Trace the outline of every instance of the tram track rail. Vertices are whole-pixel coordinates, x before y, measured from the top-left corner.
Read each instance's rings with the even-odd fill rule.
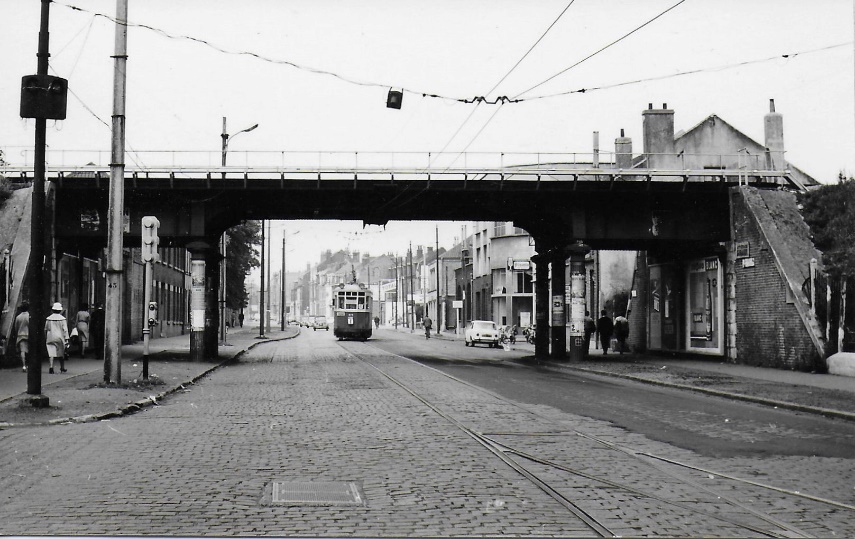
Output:
[[[645,498],[714,520],[735,528],[769,537],[814,537],[808,533],[765,512],[755,509],[736,499],[677,472],[673,468],[689,469],[733,482],[772,492],[782,496],[791,496],[843,510],[855,512],[855,506],[817,496],[781,488],[755,481],[740,478],[734,475],[687,464],[659,455],[626,447],[575,429],[561,429],[557,432],[501,433],[482,433],[465,424],[407,383],[373,363],[369,354],[362,354],[346,347],[347,352],[372,368],[385,378],[408,393],[438,415],[468,435],[503,462],[567,509],[600,536],[609,537],[617,535],[609,526],[564,494],[555,486],[523,463],[529,462],[561,471],[613,489],[618,489],[639,498]],[[532,437],[543,436],[558,437],[570,435],[578,436],[624,455],[691,488],[701,491],[734,508],[739,513],[753,517],[767,526],[756,525],[697,507],[691,503],[668,498],[649,491],[538,456],[496,439],[500,436],[517,436]],[[482,393],[549,423],[554,421],[519,403],[420,362],[382,349],[371,343],[362,344],[391,357],[403,359]]]

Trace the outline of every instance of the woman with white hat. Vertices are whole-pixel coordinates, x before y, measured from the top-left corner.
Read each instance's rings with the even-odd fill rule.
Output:
[[[45,327],[46,343],[47,352],[49,357],[49,373],[53,375],[54,371],[53,365],[55,357],[60,359],[60,372],[67,372],[64,366],[65,356],[65,352],[68,345],[69,337],[69,332],[66,318],[62,314],[63,307],[58,301],[52,305],[52,314],[48,316]]]

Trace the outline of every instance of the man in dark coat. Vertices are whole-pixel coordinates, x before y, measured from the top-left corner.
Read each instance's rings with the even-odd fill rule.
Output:
[[[612,319],[607,315],[606,310],[601,310],[601,316],[597,321],[596,325],[600,340],[603,350],[603,354],[606,355],[608,350],[614,327]]]

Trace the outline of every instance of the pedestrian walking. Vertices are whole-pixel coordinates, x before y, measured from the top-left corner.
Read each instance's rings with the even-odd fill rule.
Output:
[[[86,350],[90,337],[90,326],[91,316],[88,310],[88,304],[83,303],[80,308],[76,316],[76,326],[80,350],[80,357],[84,359]]]
[[[425,330],[426,339],[430,339],[430,332],[432,325],[432,321],[429,316],[425,316],[423,319],[423,323]]]
[[[244,324],[244,315],[243,311],[241,311],[238,317],[240,327],[242,328]]]
[[[592,317],[590,316],[590,312],[586,310],[585,314],[584,331],[584,355],[586,358],[589,354],[590,347],[591,337],[597,330],[596,323]]]
[[[601,316],[597,321],[596,325],[603,351],[603,355],[607,354],[614,327],[613,321],[607,314],[606,310],[601,310]]]
[[[619,314],[614,321],[614,333],[617,340],[617,347],[620,354],[624,352],[626,348],[626,340],[629,334],[629,323],[627,318]]]
[[[49,373],[54,375],[54,359],[59,358],[61,372],[66,372],[65,365],[65,356],[69,338],[69,331],[66,317],[62,313],[63,308],[60,302],[55,302],[52,307],[52,314],[47,317],[45,328],[45,332],[46,346],[49,359]]]
[[[380,319],[379,316],[375,316],[373,319],[373,320],[375,324],[375,328],[379,328]]]
[[[95,356],[98,359],[102,359],[104,350],[105,324],[105,314],[103,306],[99,303],[91,314],[90,323],[90,335]]]
[[[16,336],[16,345],[22,361],[22,371],[27,372],[27,356],[29,352],[29,345],[28,341],[29,331],[29,324],[30,316],[28,311],[29,307],[28,303],[24,302],[20,306],[18,314],[14,321],[14,328]]]

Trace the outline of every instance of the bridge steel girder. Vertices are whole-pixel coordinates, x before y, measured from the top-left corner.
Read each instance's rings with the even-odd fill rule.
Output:
[[[328,219],[359,220],[369,224],[382,224],[394,220],[462,221],[510,221],[532,233],[549,233],[583,241],[595,249],[646,249],[653,245],[675,241],[726,241],[730,239],[728,188],[719,183],[593,182],[515,182],[489,176],[476,180],[444,180],[440,181],[372,179],[297,179],[280,177],[245,181],[215,179],[197,180],[127,178],[125,201],[130,230],[124,235],[126,246],[139,243],[141,216],[154,214],[160,221],[161,245],[181,246],[219,236],[225,230],[245,220],[278,219]],[[57,182],[57,239],[64,245],[72,245],[84,252],[106,244],[107,184],[92,178],[64,178]]]

